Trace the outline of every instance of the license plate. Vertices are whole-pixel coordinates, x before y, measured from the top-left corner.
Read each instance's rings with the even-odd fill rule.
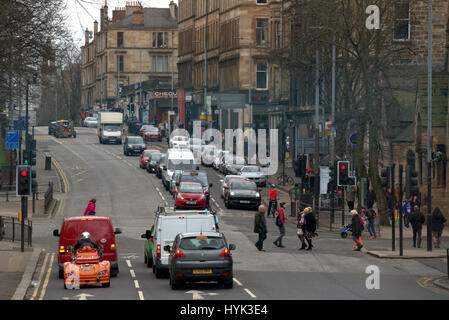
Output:
[[[194,205],[197,203],[194,201],[190,201],[186,203],[189,205]]]
[[[212,274],[212,269],[193,269],[193,274]]]
[[[241,203],[249,204],[251,202],[247,200],[240,200],[240,204]]]

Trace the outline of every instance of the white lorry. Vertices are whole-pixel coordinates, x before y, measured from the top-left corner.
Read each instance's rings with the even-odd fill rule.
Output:
[[[122,144],[123,115],[121,112],[99,112],[98,117],[98,123],[97,132],[100,144],[109,143]]]

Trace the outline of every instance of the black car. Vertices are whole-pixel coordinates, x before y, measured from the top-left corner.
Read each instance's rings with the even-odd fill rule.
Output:
[[[133,134],[139,135],[140,133],[140,128],[142,127],[142,123],[136,120],[128,120],[128,133]]]
[[[138,136],[128,136],[125,138],[124,149],[124,154],[127,156],[131,154],[140,154],[145,150],[146,146],[144,142],[142,137]]]
[[[251,181],[239,181],[235,180],[230,183],[228,187],[228,190],[224,199],[226,208],[232,208],[233,206],[248,207],[252,208],[257,210],[261,203],[261,196],[255,183]]]
[[[223,174],[226,175],[239,175],[241,170],[246,164],[245,158],[237,156],[233,156],[232,158],[227,159],[224,167],[224,171]]]
[[[166,159],[167,155],[164,153],[163,153],[159,160],[156,164],[156,176],[160,179],[162,179],[163,169],[163,168],[166,164]]]
[[[198,182],[202,185],[206,195],[207,199],[207,203],[209,204],[210,196],[210,192],[209,188],[213,186],[211,182],[209,185],[207,173],[205,172],[199,172],[195,171],[193,172],[183,172],[178,183],[178,184],[182,182]]]
[[[163,249],[171,252],[168,259],[169,271],[169,283],[172,289],[177,289],[179,285],[188,282],[216,281],[223,284],[225,288],[231,289],[233,286],[233,259],[230,251],[236,248],[233,244],[228,244],[223,234],[214,232],[195,232],[193,233],[182,233],[177,235],[174,240],[172,247],[166,245]]]
[[[48,128],[48,135],[54,135],[57,123],[57,121],[52,121],[54,122],[51,122]]]
[[[151,153],[148,160],[146,170],[150,173],[156,173],[157,166],[160,159],[163,154],[161,153]]]

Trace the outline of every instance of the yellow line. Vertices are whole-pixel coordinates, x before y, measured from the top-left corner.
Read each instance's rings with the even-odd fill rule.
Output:
[[[54,262],[55,253],[53,253],[51,258],[47,273],[45,281],[42,288],[41,294],[39,300],[43,300],[49,280],[50,275],[52,270],[53,260]]]
[[[59,217],[61,213],[62,213],[65,208],[66,200],[64,199],[62,199],[59,207],[57,212],[55,216],[58,217]]]
[[[44,262],[43,262],[40,273],[38,279],[38,284],[30,300],[34,300],[34,299],[36,296],[39,289],[40,285],[42,279],[46,264],[48,259],[49,253],[46,253],[45,256]]]
[[[60,166],[58,162],[52,158],[52,161],[57,170],[61,177],[63,182],[64,186],[65,193],[69,193],[70,191],[70,186],[66,175],[62,168]]]

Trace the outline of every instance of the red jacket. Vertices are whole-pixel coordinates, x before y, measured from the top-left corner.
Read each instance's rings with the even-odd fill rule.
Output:
[[[268,191],[269,195],[269,199],[276,199],[277,197],[277,190],[275,189],[271,189]]]
[[[89,202],[85,210],[84,215],[84,216],[88,216],[90,212],[91,213],[96,214],[95,209],[95,203],[91,202]]]
[[[282,208],[280,208],[278,210],[277,209],[278,215],[281,221],[282,225],[285,225],[285,216],[284,209]]]

